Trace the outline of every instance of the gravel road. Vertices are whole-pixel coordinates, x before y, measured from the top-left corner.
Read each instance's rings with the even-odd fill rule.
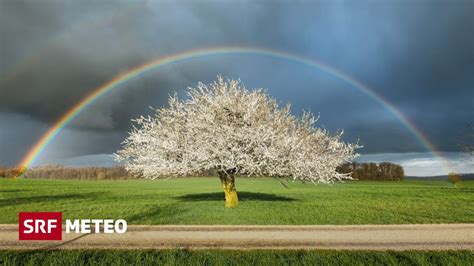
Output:
[[[144,225],[129,225],[127,233],[121,234],[89,234],[63,233],[63,241],[18,241],[18,225],[0,225],[0,249],[156,249],[179,248],[202,249],[329,249],[400,250],[431,250],[464,249],[474,250],[474,224],[420,224],[416,225],[319,225],[287,226],[235,226],[167,225],[152,226]]]

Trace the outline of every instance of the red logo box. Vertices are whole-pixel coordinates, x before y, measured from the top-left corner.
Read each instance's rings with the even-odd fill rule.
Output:
[[[62,212],[19,212],[19,240],[62,240]]]

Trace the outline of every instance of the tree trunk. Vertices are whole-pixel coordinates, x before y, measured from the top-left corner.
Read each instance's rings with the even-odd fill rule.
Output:
[[[228,208],[237,208],[238,206],[238,199],[237,192],[235,188],[235,181],[234,172],[236,171],[230,170],[226,171],[220,171],[219,173],[219,177],[225,193],[225,202],[226,200],[225,206]]]

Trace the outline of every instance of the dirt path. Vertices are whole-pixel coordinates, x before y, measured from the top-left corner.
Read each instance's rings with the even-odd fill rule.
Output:
[[[130,226],[125,234],[67,234],[63,231],[63,241],[18,241],[17,225],[0,225],[0,249],[50,249],[54,248],[67,249],[152,249],[175,248],[205,249],[209,248],[230,249],[346,249],[395,250],[418,249],[428,250],[467,249],[474,250],[474,224],[430,224],[426,225],[349,225],[335,226],[331,225],[301,226],[185,226],[178,225],[160,226]]]

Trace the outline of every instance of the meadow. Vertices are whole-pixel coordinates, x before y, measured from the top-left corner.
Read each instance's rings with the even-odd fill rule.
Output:
[[[124,218],[131,224],[373,224],[444,223],[474,223],[474,181],[465,181],[455,186],[445,181],[406,181],[400,182],[378,181],[353,181],[331,185],[319,185],[292,183],[286,188],[273,178],[239,178],[236,182],[240,203],[238,209],[225,209],[224,204],[224,195],[218,178],[186,178],[163,180],[84,181],[62,180],[0,179],[0,224],[17,223],[19,211],[63,211],[63,219],[109,218],[113,219]]]

